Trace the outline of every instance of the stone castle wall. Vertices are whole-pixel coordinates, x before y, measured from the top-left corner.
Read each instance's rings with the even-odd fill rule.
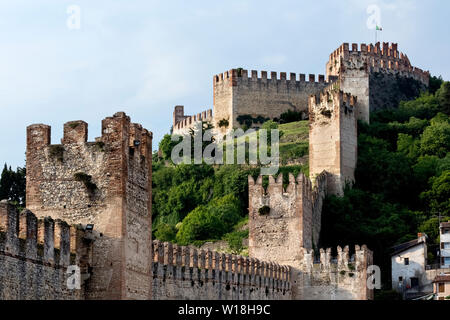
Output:
[[[174,299],[183,300],[291,300],[290,267],[281,266],[277,263],[264,262],[257,259],[203,250],[198,251],[194,248],[180,246],[154,241],[153,246],[153,299],[160,300],[170,300]]]
[[[50,139],[50,127],[42,124],[28,126],[27,131],[27,207],[39,217],[50,216],[56,219],[62,219],[71,223],[94,224],[95,228],[102,236],[95,241],[93,267],[95,275],[89,283],[88,298],[99,299],[150,298],[151,214],[151,144],[152,134],[137,124],[133,124],[122,111],[102,121],[102,135],[93,142],[87,142],[87,124],[81,120],[65,123],[62,144],[52,145]]]
[[[292,290],[294,299],[307,300],[373,300],[374,296],[373,289],[369,289],[367,285],[368,276],[367,271],[368,266],[373,265],[373,253],[364,245],[361,247],[356,244],[354,254],[350,257],[348,245],[343,249],[337,246],[337,256],[333,257],[331,248],[325,249],[320,249],[317,259],[314,252],[315,251],[302,248],[302,255],[299,266],[292,269],[292,279],[294,284]]]
[[[201,122],[205,122],[212,123],[213,119],[212,110],[210,109],[207,110],[192,116],[184,115],[184,106],[175,106],[173,116],[173,125],[172,134],[179,135],[184,135],[189,133],[191,129],[196,129],[195,125]]]
[[[214,102],[213,113],[209,109],[206,116],[201,117],[207,121],[211,122],[218,132],[224,134],[230,129],[242,127],[237,117],[251,117],[255,119],[260,118],[260,122],[253,122],[252,127],[258,127],[267,119],[279,118],[281,114],[289,110],[305,113],[303,118],[307,118],[308,96],[321,92],[331,82],[336,82],[340,90],[349,93],[358,98],[357,104],[358,108],[357,119],[369,122],[371,111],[397,107],[400,101],[413,99],[428,88],[430,73],[412,66],[407,55],[398,51],[398,44],[378,43],[374,44],[352,44],[344,43],[330,55],[326,67],[326,77],[319,75],[317,82],[315,75],[310,74],[307,82],[305,75],[300,73],[299,77],[294,73],[290,73],[288,80],[286,72],[270,72],[270,79],[266,70],[259,73],[253,69],[250,73],[243,69],[232,69],[213,77],[213,96]],[[174,113],[174,133],[184,133],[198,120],[199,116],[184,116],[183,106],[176,106]],[[228,126],[219,126],[220,120],[228,120]]]
[[[340,90],[350,93],[358,98],[358,119],[370,122],[370,111],[397,107],[400,101],[412,99],[428,88],[430,74],[417,67],[413,67],[406,55],[398,51],[398,44],[383,43],[382,46],[379,42],[374,45],[360,44],[360,51],[357,44],[352,44],[351,51],[348,43],[343,44],[331,54],[326,65],[327,79],[339,77]]]
[[[61,220],[54,220],[48,217],[39,219],[29,210],[25,210],[19,214],[12,205],[5,201],[0,201],[0,300],[83,300],[85,289],[83,282],[80,290],[70,290],[67,286],[67,281],[70,274],[67,273],[67,266],[77,264],[84,276],[88,272],[90,244],[83,239],[84,231]]]
[[[250,176],[249,181],[249,256],[260,259],[275,261],[279,263],[294,266],[301,256],[301,247],[312,248],[318,245],[321,223],[321,211],[327,183],[327,173],[318,176],[313,186],[310,179],[301,174],[296,178],[290,173],[288,185],[284,189],[282,173],[275,179],[269,175],[269,185],[265,191],[263,187],[261,175],[256,181]],[[270,208],[269,212],[261,213],[259,209],[266,207]]]
[[[307,110],[308,97],[324,88],[327,84],[323,75],[319,75],[317,83],[315,75],[310,74],[307,82],[304,74],[300,74],[298,79],[296,73],[291,73],[288,80],[285,72],[281,72],[278,77],[277,72],[271,72],[269,79],[266,71],[261,71],[260,77],[258,77],[258,72],[253,70],[249,78],[248,70],[238,69],[233,69],[224,73],[214,76],[213,80],[214,110],[214,119],[213,124],[215,128],[219,128],[218,124],[222,120],[227,120],[229,123],[229,128],[237,128],[241,126],[237,118],[240,116],[251,116],[255,118],[261,116],[264,118],[279,118],[281,114],[289,110],[300,112],[304,112],[306,118]],[[220,128],[224,132],[228,128]],[[254,123],[253,126],[259,126]]]
[[[354,171],[356,167],[357,155],[357,114],[358,110],[355,96],[337,90],[334,83],[319,95],[314,95],[310,97],[309,110],[309,165],[311,180],[324,171],[328,172],[329,176],[328,183],[328,190],[329,194],[333,194],[342,195],[344,188],[347,183],[352,184],[354,181]]]

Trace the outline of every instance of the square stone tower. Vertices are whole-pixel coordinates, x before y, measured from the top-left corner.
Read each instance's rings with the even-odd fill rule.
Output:
[[[264,189],[261,175],[255,182],[253,178],[249,176],[249,256],[267,261],[275,261],[280,264],[284,264],[298,267],[302,257],[302,248],[312,249],[318,246],[321,223],[321,212],[327,184],[327,173],[317,176],[313,184],[308,178],[301,174],[296,178],[290,173],[288,186],[283,186],[283,174],[279,175],[277,179],[269,175],[269,185]]]
[[[314,95],[310,97],[309,104],[309,164],[310,176],[312,180],[319,174],[325,171],[329,173],[328,182],[328,194],[343,195],[344,186],[348,183],[353,185],[354,179],[354,171],[356,167],[357,157],[357,118],[356,97],[338,90],[332,85],[318,95]]]
[[[64,124],[64,136],[60,144],[51,144],[51,126],[40,124],[30,125],[27,129],[27,190],[26,197],[27,207],[39,217],[49,216],[55,219],[61,219],[74,224],[93,224],[95,230],[101,235],[94,241],[92,273],[86,289],[86,299],[151,299],[151,236],[152,134],[141,126],[130,122],[130,118],[122,111],[102,120],[102,135],[93,142],[87,142],[88,125],[82,121],[74,121]]]
[[[430,73],[419,68],[412,66],[406,54],[398,52],[398,44],[383,42],[374,44],[352,44],[344,43],[330,55],[329,60],[326,65],[327,80],[338,79],[340,90],[350,93],[358,98],[357,107],[357,118],[362,121],[369,122],[371,112],[389,108],[397,108],[400,101],[412,99],[428,88],[429,84]]]

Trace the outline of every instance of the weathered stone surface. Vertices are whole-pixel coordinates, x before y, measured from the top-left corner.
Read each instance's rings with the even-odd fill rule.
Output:
[[[202,249],[199,253],[195,248],[177,247],[177,252],[181,252],[180,263],[174,263],[170,257],[173,252],[169,243],[162,243],[158,241],[153,241],[154,252],[153,261],[153,299],[161,300],[174,299],[183,300],[187,299],[208,300],[288,300],[292,299],[289,278],[290,268],[278,266],[271,267],[276,270],[271,275],[269,264],[264,264],[259,273],[255,273],[255,266],[262,264],[257,260],[228,254],[225,259],[232,265],[220,264],[206,263],[206,254]],[[247,268],[241,268],[244,264]]]
[[[412,66],[407,56],[399,51],[396,43],[389,44],[385,42],[381,45],[379,41],[374,45],[361,44],[358,51],[358,44],[352,44],[351,51],[347,42],[343,44],[331,54],[326,66],[327,79],[339,78],[340,89],[357,97],[358,119],[369,122],[371,111],[392,107],[397,107],[399,101],[414,98],[429,86],[430,73]]]
[[[87,297],[95,299],[147,299],[151,297],[150,265],[151,247],[151,192],[152,134],[141,126],[130,122],[130,118],[122,111],[102,121],[102,136],[94,142],[87,142],[87,124],[82,121],[74,121],[64,124],[64,137],[61,145],[51,145],[50,136],[50,127],[43,125],[32,125],[27,128],[27,207],[39,217],[49,216],[55,219],[65,220],[70,223],[94,224],[94,229],[103,235],[94,242],[93,277],[89,280]]]
[[[20,214],[7,201],[1,201],[0,206],[0,254],[0,300],[77,300],[84,299],[85,289],[84,281],[81,285],[81,289],[72,290],[68,288],[67,283],[69,276],[67,269],[71,259],[78,262],[83,250],[89,250],[89,244],[82,247],[71,246],[71,233],[81,242],[85,232],[76,234],[65,222],[57,221],[58,228],[54,229],[53,220],[49,218],[43,219],[42,223],[38,223],[36,216],[27,209]],[[42,242],[37,240],[37,233],[43,234]],[[82,267],[85,263],[77,263]],[[54,239],[59,240],[56,244]],[[69,253],[73,251],[72,257]]]
[[[328,190],[329,194],[343,195],[343,191],[346,184],[352,185],[354,181],[354,171],[356,167],[357,155],[357,114],[358,110],[356,97],[336,89],[334,83],[319,95],[310,96],[309,107],[309,166],[311,180],[324,171],[328,172]]]

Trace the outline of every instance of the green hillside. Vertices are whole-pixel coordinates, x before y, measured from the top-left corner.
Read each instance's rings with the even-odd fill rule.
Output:
[[[436,256],[439,217],[450,220],[450,82],[440,82],[440,89],[423,94],[415,100],[400,103],[398,108],[371,113],[371,125],[358,123],[358,160],[355,174],[356,182],[352,189],[346,189],[343,197],[328,196],[324,201],[320,247],[333,247],[341,245],[367,244],[374,253],[375,264],[381,266],[384,286],[389,287],[389,248],[396,244],[413,239],[419,231],[429,235],[429,263],[433,263]],[[168,134],[160,143],[161,157],[155,155],[153,181],[153,221],[154,235],[160,240],[199,245],[207,241],[226,240],[234,253],[246,254],[241,242],[248,234],[246,227],[248,200],[248,175],[257,176],[260,170],[259,166],[237,165],[172,165],[169,156],[173,145]],[[280,124],[269,121],[262,125],[281,130],[280,146],[281,166],[277,174],[291,172],[295,175],[301,172],[308,173],[308,121],[300,121]],[[267,183],[267,176],[262,182]]]
[[[184,245],[193,243],[199,245],[205,242],[221,240],[227,241],[232,251],[236,253],[245,254],[245,249],[239,245],[248,234],[246,227],[248,199],[248,175],[258,176],[261,168],[257,165],[222,165],[218,166],[206,165],[172,165],[169,156],[175,143],[170,141],[170,136],[166,135],[160,145],[162,157],[155,156],[153,168],[153,226],[155,238],[165,241],[173,241]],[[262,126],[277,127],[280,131],[280,156],[281,166],[277,174],[283,173],[286,181],[290,172],[297,176],[300,172],[308,174],[308,121],[299,121],[279,125],[270,121]],[[234,139],[235,143],[246,138],[242,137]],[[263,181],[267,183],[267,176]]]
[[[279,129],[282,133],[280,140],[280,156],[282,164],[297,164],[308,165],[308,148],[309,128],[307,120],[303,120],[279,125]]]

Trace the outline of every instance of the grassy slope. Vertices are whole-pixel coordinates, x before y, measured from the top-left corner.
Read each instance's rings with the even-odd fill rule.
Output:
[[[279,128],[283,133],[283,135],[280,140],[280,155],[282,164],[308,164],[308,144],[309,132],[308,121],[304,120],[280,125]]]
[[[280,145],[279,145],[281,165],[308,165],[308,145],[309,133],[308,120],[303,121],[293,122],[279,125],[279,130],[282,131],[282,135],[280,139]],[[234,139],[234,143],[241,142],[246,138],[242,137]],[[224,159],[226,159],[226,155],[224,153]],[[235,150],[235,158],[236,156],[236,148]],[[248,150],[247,152],[247,158],[248,156]]]

